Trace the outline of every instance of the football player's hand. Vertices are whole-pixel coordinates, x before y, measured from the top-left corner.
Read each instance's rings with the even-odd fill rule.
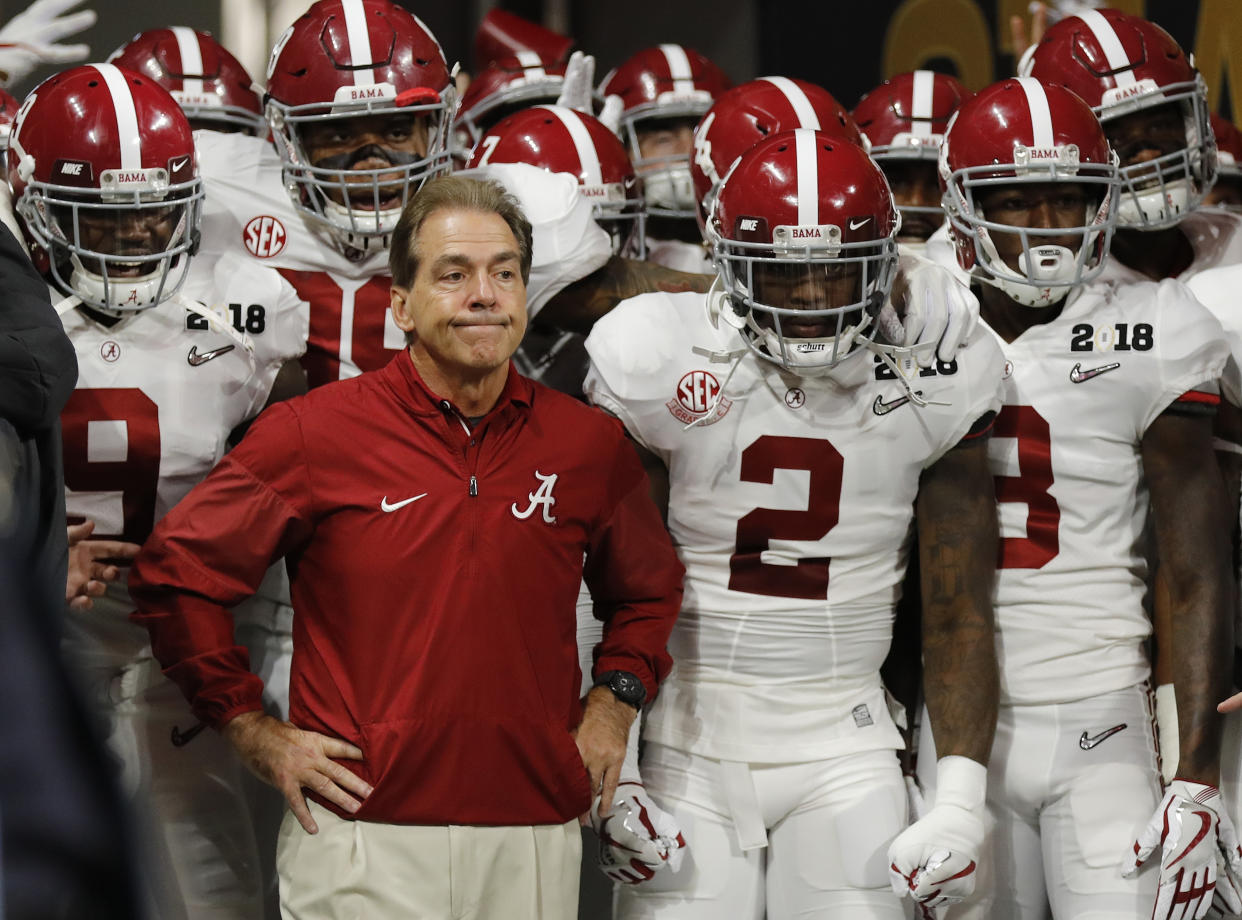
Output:
[[[592,794],[603,798],[599,810],[601,817],[607,817],[615,797],[622,765],[625,757],[630,726],[637,714],[634,708],[622,702],[606,687],[595,687],[589,692],[581,723],[572,734],[590,779]]]
[[[590,823],[599,839],[598,863],[602,872],[615,882],[623,884],[638,884],[647,880],[666,867],[672,872],[677,872],[684,857],[686,842],[680,828],[674,818],[654,803],[641,783],[627,781],[619,784],[608,816],[600,816],[600,798],[596,798],[590,813]]]
[[[1236,831],[1226,812],[1222,810],[1219,814],[1217,857],[1217,882],[1213,897],[1213,905],[1222,915],[1231,916],[1242,914],[1242,847],[1239,843]]]
[[[595,62],[594,56],[585,54],[581,51],[573,51],[567,64],[562,90],[556,102],[558,106],[566,107],[587,115],[593,115],[593,93]]]
[[[67,530],[69,549],[66,588],[66,603],[72,608],[78,610],[90,610],[93,605],[93,599],[102,596],[106,589],[106,584],[119,578],[120,570],[115,561],[132,560],[140,550],[140,545],[123,541],[87,539],[95,527],[94,521],[88,520],[80,524],[68,525]]]
[[[890,300],[881,310],[877,319],[881,332],[890,344],[913,349],[916,360],[923,367],[938,359],[945,362],[952,361],[958,349],[970,336],[978,323],[979,311],[978,300],[952,272],[929,260],[914,256],[901,256]]]
[[[605,97],[601,110],[598,115],[599,121],[615,134],[620,135],[620,119],[624,109],[624,103],[621,96],[614,94],[610,94]]]
[[[1048,23],[1048,8],[1043,2],[1032,2],[1029,7],[1031,17],[1029,31],[1025,18],[1021,15],[1014,15],[1010,17],[1011,52],[1017,62],[1015,73],[1022,75],[1029,55],[1042,39]]]
[[[985,835],[981,814],[986,786],[986,767],[964,757],[949,756],[939,760],[936,801],[926,814],[896,837],[888,850],[890,883],[897,897],[910,896],[918,904],[923,916],[931,916],[939,907],[959,902],[970,895],[975,887],[978,855]]]
[[[91,52],[87,44],[60,44],[61,40],[85,30],[96,22],[96,12],[90,8],[63,15],[72,8],[79,5],[84,0],[36,0],[0,28],[0,71],[2,82],[8,85],[19,82],[41,64],[62,65],[86,60]]]
[[[360,800],[370,795],[374,789],[360,777],[333,759],[363,760],[365,756],[359,748],[343,740],[300,729],[258,711],[244,713],[233,718],[224,726],[223,733],[251,772],[280,791],[304,829],[311,834],[317,833],[318,827],[310,813],[302,789],[310,789],[350,813],[356,812],[361,804]]]
[[[1159,884],[1152,920],[1195,920],[1205,917],[1211,905],[1216,885],[1218,852],[1222,843],[1235,849],[1227,859],[1236,859],[1237,837],[1223,812],[1221,797],[1217,787],[1176,778],[1169,786],[1155,813],[1122,861],[1122,876],[1133,877],[1158,847],[1161,851]],[[1225,823],[1222,836],[1222,816]]]
[[[1218,704],[1217,708],[1220,713],[1225,713],[1242,710],[1242,691],[1232,696]]]

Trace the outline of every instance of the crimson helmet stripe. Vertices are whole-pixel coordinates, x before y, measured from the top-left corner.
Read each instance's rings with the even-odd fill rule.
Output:
[[[520,50],[515,55],[522,67],[528,77],[542,77],[547,75],[542,65],[542,61],[537,53],[527,50]]]
[[[935,84],[935,74],[931,71],[917,70],[913,73],[911,114],[912,122],[911,133],[917,137],[928,137],[932,134],[930,121],[933,115],[933,99]]]
[[[124,170],[135,170],[142,169],[142,147],[135,104],[125,76],[115,65],[107,64],[92,65],[100,74],[109,90],[112,99],[117,125],[121,161],[120,168]]]
[[[582,170],[581,183],[587,186],[603,184],[602,170],[597,151],[586,126],[576,111],[558,106],[539,106],[555,115],[565,128],[574,144]]]
[[[795,129],[795,146],[797,175],[798,221],[799,226],[819,226],[819,214],[818,164],[817,159],[818,148],[814,131],[807,129]]]
[[[661,44],[659,48],[666,60],[673,85],[673,92],[690,92],[694,90],[692,70],[687,54],[682,46],[675,44]]]
[[[198,35],[192,29],[181,26],[175,26],[170,28],[176,41],[181,61],[180,73],[184,75],[195,74],[200,76],[203,72],[203,64]],[[191,78],[187,76],[183,81],[182,89],[185,93],[200,95],[204,92],[203,87],[203,81],[199,78]]]
[[[351,64],[354,68],[354,85],[373,85],[375,81],[373,69],[367,66],[374,63],[365,11],[362,0],[340,0],[345,19]]]
[[[771,83],[778,88],[787,99],[799,122],[799,127],[818,130],[822,127],[813,107],[803,90],[791,80],[785,77],[764,77],[760,79]]]
[[[1105,16],[1096,10],[1084,10],[1077,14],[1094,36],[1104,53],[1110,70],[1114,71],[1113,76],[1118,87],[1127,87],[1135,84],[1136,80],[1132,69],[1133,65],[1125,51],[1118,35]]]
[[[1016,80],[1021,86],[1025,94],[1031,119],[1033,132],[1032,146],[1039,148],[1052,148],[1055,143],[1052,120],[1047,94],[1038,80],[1030,77],[1020,77]]]

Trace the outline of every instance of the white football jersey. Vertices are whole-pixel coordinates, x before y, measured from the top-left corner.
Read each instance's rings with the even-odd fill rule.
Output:
[[[679,749],[730,761],[793,762],[903,744],[887,712],[878,670],[889,649],[894,607],[905,571],[920,473],[960,441],[980,417],[999,408],[1003,358],[989,335],[977,333],[952,362],[915,372],[910,385],[935,404],[917,407],[893,372],[866,351],[850,358],[830,377],[798,377],[752,355],[731,328],[714,329],[707,315],[705,294],[647,294],[624,302],[596,324],[586,344],[593,363],[585,387],[590,400],[618,416],[633,436],[664,461],[670,473],[669,529],[686,569],[684,605],[668,647],[676,664],[651,711],[644,737]]]
[[[252,260],[279,273],[309,305],[309,339],[304,364],[311,387],[384,367],[405,345],[405,336],[392,319],[387,249],[351,260],[337,248],[325,232],[304,221],[294,209],[281,179],[281,159],[270,143],[247,135],[202,131],[194,133],[206,192],[203,223],[203,251],[208,254],[245,251]],[[510,167],[489,167],[486,174],[501,181],[518,199],[533,227],[534,263],[528,288],[528,310],[533,316],[556,292],[603,265],[611,254],[609,237],[591,218],[590,205],[578,194],[576,180],[520,164]]]
[[[1198,272],[1185,283],[1195,296],[1216,318],[1221,323],[1230,346],[1233,357],[1221,379],[1222,395],[1233,405],[1242,407],[1242,318],[1242,312],[1238,308],[1239,293],[1242,289],[1242,263],[1211,268]]]
[[[79,366],[78,385],[61,414],[67,515],[95,520],[94,538],[114,538],[142,544],[160,518],[209,472],[225,451],[230,431],[262,410],[281,364],[298,356],[305,341],[305,313],[286,289],[246,284],[246,266],[196,263],[182,293],[212,291],[212,277],[234,278],[240,289],[226,282],[218,295],[221,319],[244,329],[250,317],[252,353],[241,340],[218,329],[174,299],[131,315],[110,327],[97,322],[78,307],[64,313],[61,320],[75,348]],[[123,583],[116,583],[88,615],[101,619],[101,610],[123,617],[133,609]],[[235,294],[241,311],[230,309]]]
[[[665,240],[648,237],[646,241],[646,261],[678,271],[701,274],[713,274],[714,270],[712,265],[710,252],[704,244],[687,242],[680,240]]]
[[[1150,668],[1142,645],[1152,628],[1142,606],[1147,572],[1143,540],[1149,500],[1143,480],[1140,442],[1149,425],[1174,401],[1194,388],[1213,390],[1229,354],[1220,326],[1179,281],[1091,284],[1071,294],[1059,318],[1024,332],[1014,343],[1000,343],[1006,357],[1004,403],[988,446],[996,484],[1002,542],[995,598],[1002,696],[1004,704],[1042,704],[1068,702],[1132,686],[1146,679]]]
[[[1242,264],[1242,216],[1212,208],[1200,208],[1192,211],[1176,226],[1185,233],[1193,248],[1194,258],[1190,266],[1176,277],[1179,281],[1188,282],[1198,273],[1220,266]],[[1147,276],[1123,264],[1115,256],[1109,256],[1098,280],[1133,281],[1148,281]]]

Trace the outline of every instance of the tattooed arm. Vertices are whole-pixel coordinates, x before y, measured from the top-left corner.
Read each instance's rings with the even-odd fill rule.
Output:
[[[1219,785],[1220,719],[1214,706],[1229,692],[1232,651],[1231,583],[1228,536],[1233,522],[1224,487],[1213,453],[1211,419],[1165,412],[1149,426],[1141,442],[1143,466],[1149,491],[1164,593],[1167,599],[1167,621],[1161,652],[1176,688],[1180,744],[1179,778]]]
[[[675,293],[694,291],[705,294],[712,281],[712,276],[680,272],[654,264],[613,256],[604,266],[586,277],[570,285],[550,300],[538,314],[538,321],[572,332],[587,334],[595,322],[623,300],[645,293],[660,291]]]
[[[988,761],[996,724],[999,690],[992,603],[998,543],[997,512],[991,472],[987,461],[987,437],[973,438],[950,451],[923,474],[915,507],[922,579],[924,694],[936,742],[936,756],[961,755],[984,765]]]

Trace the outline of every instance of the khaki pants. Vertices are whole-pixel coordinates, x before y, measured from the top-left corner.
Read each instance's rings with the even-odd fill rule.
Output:
[[[287,920],[577,920],[581,836],[577,819],[562,825],[488,827],[400,825],[344,820],[311,801],[309,806],[320,831],[308,836],[291,812],[286,812],[280,831],[277,852],[281,914]]]

